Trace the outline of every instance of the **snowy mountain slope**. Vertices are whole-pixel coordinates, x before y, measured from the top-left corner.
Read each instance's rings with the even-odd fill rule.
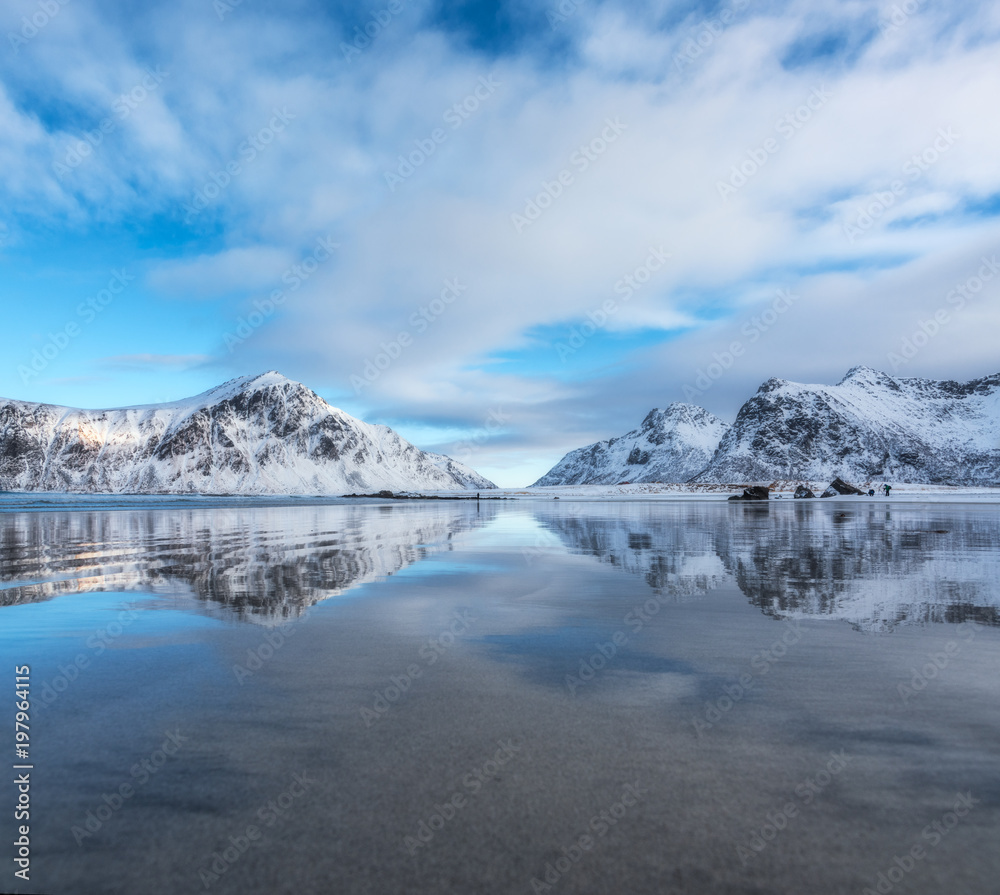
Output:
[[[637,482],[685,482],[706,466],[729,426],[699,406],[675,402],[663,410],[652,409],[639,427],[622,436],[571,451],[544,476],[535,482],[534,486],[588,484],[613,484],[624,481]]]
[[[868,367],[853,367],[836,386],[806,385],[775,379],[767,380],[741,409],[708,466],[694,477],[695,482],[769,481],[773,479],[828,480],[838,476],[853,482],[883,480],[931,484],[1000,485],[1000,373],[966,383],[893,377]]]
[[[105,410],[86,410],[0,399],[0,490],[147,493],[328,494],[385,489],[488,489],[496,486],[467,467],[441,455],[424,453],[386,426],[366,424],[333,407],[303,385],[272,371],[255,377],[240,377],[192,398],[172,403]]]

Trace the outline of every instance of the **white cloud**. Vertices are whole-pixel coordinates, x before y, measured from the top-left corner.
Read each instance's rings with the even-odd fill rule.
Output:
[[[282,274],[296,261],[296,256],[290,249],[271,246],[258,246],[232,249],[213,255],[201,255],[191,259],[163,262],[150,272],[148,280],[151,287],[171,297],[200,299],[213,298],[233,292],[248,290],[267,290],[279,284]]]
[[[706,405],[728,415],[768,376],[834,381],[857,361],[879,366],[921,308],[936,306],[952,279],[997,241],[995,219],[968,216],[966,205],[999,193],[1000,123],[992,112],[1000,82],[995,63],[1000,20],[990,4],[922,9],[883,37],[877,33],[878,13],[868,3],[793,3],[741,10],[689,64],[677,65],[677,53],[705,24],[698,15],[664,28],[665,8],[642,20],[619,4],[582,5],[553,35],[574,42],[565,60],[513,53],[489,60],[458,48],[443,35],[415,28],[420,9],[399,18],[358,58],[346,64],[336,51],[340,36],[316,19],[293,20],[242,6],[221,23],[203,5],[159,10],[143,59],[113,27],[92,43],[95,13],[81,0],[81,13],[30,48],[39,72],[76,101],[101,109],[157,56],[170,75],[72,183],[60,182],[44,170],[76,131],[66,123],[47,126],[0,95],[0,159],[11,159],[5,192],[33,214],[108,221],[151,212],[183,219],[182,206],[231,161],[242,166],[193,224],[227,247],[201,245],[151,269],[147,283],[166,295],[204,300],[270,289],[319,234],[334,233],[343,249],[232,355],[219,358],[243,371],[277,367],[337,398],[350,411],[423,423],[447,418],[472,427],[492,406],[512,407],[510,438],[481,448],[494,469],[516,456],[555,454],[633,426],[651,406],[683,398],[681,388],[779,287],[793,288],[804,298],[744,360],[705,393]],[[484,358],[524,345],[531,330],[578,320],[616,294],[615,285],[661,245],[673,256],[612,319],[613,329],[692,327],[660,348],[635,353],[628,370],[600,366],[601,376],[569,383],[534,365],[483,367]],[[987,373],[996,364],[985,301],[913,360],[913,372],[957,376]],[[843,34],[850,51],[787,68],[780,62],[797,39]],[[903,177],[907,190],[853,243],[843,232],[871,197]],[[361,395],[349,380],[402,331],[414,341]],[[567,170],[572,179],[538,219],[519,234],[511,221]],[[411,321],[456,276],[468,290],[421,332]],[[942,127],[960,135],[918,179],[906,178],[907,160],[932,145]],[[286,107],[295,116],[248,160],[239,147]],[[456,129],[446,112],[473,94],[482,76],[500,83]],[[767,162],[724,200],[718,185],[767,144]],[[585,168],[573,153],[601,137],[607,118],[626,126]],[[435,149],[391,190],[384,176],[431,139]],[[807,121],[793,118],[813,98]]]

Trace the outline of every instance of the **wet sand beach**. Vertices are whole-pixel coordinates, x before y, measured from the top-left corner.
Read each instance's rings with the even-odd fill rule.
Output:
[[[573,504],[264,507],[10,513],[0,518],[3,558],[2,654],[10,665],[30,663],[35,706],[32,882],[22,892],[399,892],[730,893],[995,892],[1000,809],[998,515],[992,506],[773,505],[761,508],[702,502]]]

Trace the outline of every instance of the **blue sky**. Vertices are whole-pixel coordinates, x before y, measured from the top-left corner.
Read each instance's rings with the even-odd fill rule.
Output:
[[[501,485],[525,485],[542,474],[568,450],[631,429],[653,408],[687,399],[727,418],[770,376],[829,384],[859,362],[902,376],[966,379],[996,372],[1000,235],[1000,122],[995,113],[1000,10],[991,3],[727,2],[377,2],[368,4],[207,0],[156,3],[14,0],[0,10],[0,301],[0,396],[88,407],[158,402],[197,393],[231,377],[277,368],[355,416],[391,425],[423,448],[458,454]]]

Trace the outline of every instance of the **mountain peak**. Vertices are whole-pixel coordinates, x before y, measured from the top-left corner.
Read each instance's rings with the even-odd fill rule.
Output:
[[[649,412],[639,427],[623,435],[571,451],[534,485],[581,484],[612,484],[623,481],[638,482],[683,482],[689,479],[708,463],[728,426],[699,405],[678,402]]]
[[[229,389],[238,389],[242,390],[288,384],[300,385],[274,369],[262,373],[240,376],[227,381],[220,385],[214,390]]]
[[[862,382],[885,385],[895,385],[895,380],[886,373],[864,365],[856,365],[849,369],[837,385],[841,385],[851,382]]]
[[[270,370],[262,373],[235,377],[196,396],[192,400],[202,405],[224,401],[238,395],[273,388],[284,388],[290,386],[308,391],[306,386],[285,376],[277,371]]]
[[[421,451],[387,427],[369,425],[333,407],[306,386],[271,370],[259,374],[237,377],[199,395],[173,402],[93,411],[22,402],[10,405],[0,435],[0,490],[46,490],[123,493],[332,494],[349,492],[430,488],[442,490],[494,488],[494,484],[452,459]]]
[[[697,417],[707,415],[708,411],[703,407],[689,403],[683,402],[674,402],[666,406],[663,411],[664,415],[675,416],[684,416]]]
[[[642,422],[641,428],[649,428],[650,426],[682,422],[696,422],[711,421],[716,418],[701,406],[683,402],[673,402],[665,407],[651,409]]]
[[[895,377],[860,364],[851,368],[838,385],[815,385],[768,380],[740,410],[735,424],[725,435],[710,465],[697,476],[699,481],[714,482],[767,481],[775,479],[830,480],[836,477],[857,483],[880,481],[993,486],[1000,475],[1000,451],[997,447],[1000,426],[995,409],[1000,401],[1000,381],[963,383]]]
[[[759,386],[758,392],[761,393],[774,391],[791,384],[788,380],[775,377],[771,377]]]

